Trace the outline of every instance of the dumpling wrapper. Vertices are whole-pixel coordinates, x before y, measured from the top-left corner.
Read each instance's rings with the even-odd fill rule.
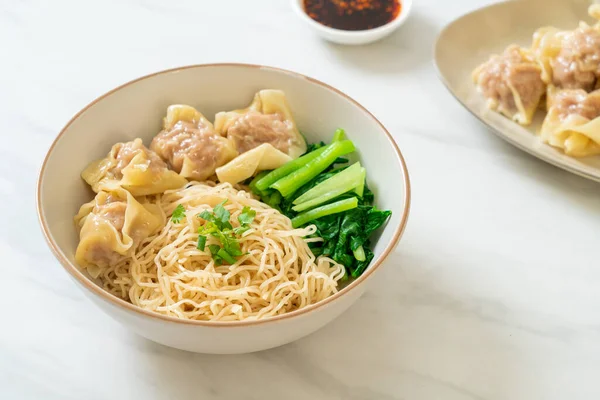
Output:
[[[256,93],[252,102],[247,108],[225,112],[216,113],[214,126],[217,132],[233,141],[239,153],[244,153],[264,143],[268,143],[282,152],[294,159],[305,153],[307,148],[306,141],[299,131],[296,125],[284,92],[280,90],[266,89]]]
[[[185,105],[170,105],[167,110],[167,114],[164,119],[163,130],[153,139],[150,148],[158,154],[175,171],[185,178],[202,181],[214,175],[216,169],[233,159],[238,154],[233,143],[215,131],[212,124],[198,111],[193,107]]]
[[[561,51],[562,46],[562,36],[566,33],[554,27],[543,27],[536,30],[533,36],[532,51],[536,60],[542,68],[542,80],[547,84],[552,84],[552,71],[551,60],[555,59]]]
[[[575,30],[560,30],[554,27],[542,27],[533,34],[532,51],[542,70],[542,79],[549,85],[562,89],[583,89],[587,91],[597,89],[600,75],[600,24],[590,26],[582,21]],[[595,4],[588,7],[588,14],[595,19],[600,19],[600,5]]]
[[[86,268],[91,277],[97,278],[105,267],[116,261],[119,257],[128,254],[134,247],[151,234],[164,225],[164,217],[159,207],[153,204],[142,204],[135,199],[132,194],[123,188],[118,187],[110,190],[101,190],[92,201],[83,205],[74,219],[76,224],[80,227],[80,241],[76,249],[75,260],[81,267]]]
[[[501,55],[493,55],[485,62],[476,68],[471,75],[478,89],[487,100],[486,107],[497,111],[523,125],[529,125],[537,109],[546,90],[546,85],[542,78],[542,69],[533,57],[529,50],[522,48],[517,45],[509,45]]]
[[[258,172],[265,170],[270,170],[278,168],[293,159],[290,156],[280,151],[267,142],[238,156],[228,163],[216,169],[217,176],[220,182],[227,182],[233,184],[241,182],[253,176]]]
[[[97,193],[104,188],[112,188],[120,186],[129,191],[135,196],[141,196],[161,193],[167,190],[180,188],[187,183],[186,179],[175,172],[168,169],[167,165],[153,152],[144,146],[141,139],[137,138],[129,142],[115,144],[105,158],[91,163],[84,169],[81,176],[91,187]]]
[[[564,150],[565,154],[575,157],[582,157],[600,154],[600,91],[595,91],[588,94],[583,89],[571,90],[552,91],[550,106],[541,128],[541,140],[553,146]]]

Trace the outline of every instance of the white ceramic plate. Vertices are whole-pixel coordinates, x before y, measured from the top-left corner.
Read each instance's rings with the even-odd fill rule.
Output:
[[[593,22],[587,14],[587,9],[591,2],[586,0],[524,0],[499,3],[474,11],[455,20],[445,27],[439,35],[435,48],[435,61],[441,80],[460,103],[502,138],[519,148],[547,162],[571,172],[596,181],[600,181],[600,156],[581,158],[574,158],[567,156],[559,150],[541,142],[537,135],[543,118],[543,113],[539,112],[531,126],[523,127],[503,116],[486,108],[484,99],[476,90],[471,78],[471,71],[492,54],[499,53],[511,43],[530,47],[533,33],[537,28],[550,25],[565,29],[574,29],[581,20]]]

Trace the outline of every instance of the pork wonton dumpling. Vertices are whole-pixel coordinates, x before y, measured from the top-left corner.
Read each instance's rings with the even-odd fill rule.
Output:
[[[185,105],[170,105],[167,111],[167,115],[164,120],[163,129],[153,140],[150,147],[155,152],[183,177],[200,181],[204,180],[214,175],[216,168],[233,159],[237,154],[234,144],[228,139],[221,136],[214,130],[213,126],[202,114],[192,107]]]
[[[563,149],[567,155],[578,157],[600,154],[600,90],[589,93],[582,89],[567,89],[563,90],[548,92],[552,99],[551,104],[541,129],[541,136],[542,140],[553,146]]]
[[[164,224],[164,217],[159,207],[152,204],[141,204],[125,189],[119,187],[109,190],[101,190],[92,201],[83,205],[75,218],[75,222],[80,228],[80,241],[76,251],[75,258],[80,267],[85,267],[94,278],[100,274],[102,269],[118,260],[120,256],[125,255],[142,241],[158,229]]]
[[[511,45],[500,55],[494,55],[486,62],[482,64],[474,70],[472,76],[480,91],[487,100],[488,108],[496,110],[519,123],[525,125],[530,124],[533,116],[539,105],[540,101],[546,90],[546,86],[541,77],[542,70],[529,51],[516,45]]]
[[[597,82],[600,75],[600,28],[592,27],[581,21],[579,27],[571,31],[561,31],[552,27],[540,28],[534,35],[532,49],[543,70],[542,76],[545,82],[562,89],[582,89],[586,91],[590,91],[597,87]]]
[[[82,173],[82,177],[97,194],[103,187],[111,188],[120,186],[131,192],[135,196],[141,196],[160,193],[170,189],[176,189],[186,184],[186,180],[175,172],[168,169],[167,165],[153,152],[144,146],[141,139],[138,138],[132,141],[124,143],[118,143],[113,146],[107,156],[103,159],[95,161],[88,165]]]
[[[238,152],[243,153],[259,146],[264,143],[268,143],[277,149],[295,159],[306,152],[306,142],[298,130],[283,91],[277,90],[261,90],[255,94],[253,102],[245,109],[217,113],[215,119],[215,130],[233,141]]]

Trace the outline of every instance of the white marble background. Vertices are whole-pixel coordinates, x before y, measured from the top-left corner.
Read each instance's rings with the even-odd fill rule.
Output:
[[[494,137],[456,103],[437,80],[431,60],[433,40],[445,22],[486,2],[475,0],[418,0],[409,21],[395,35],[374,45],[354,48],[331,45],[316,38],[292,12],[287,1],[118,0],[94,1],[0,0],[0,114],[2,142],[0,149],[0,208],[4,213],[0,227],[0,399],[414,399],[477,400],[600,399],[600,185],[572,175],[529,156]],[[101,93],[142,74],[185,64],[228,61],[268,64],[305,73],[336,86],[364,104],[393,132],[408,162],[414,189],[412,214],[402,243],[370,292],[338,320],[308,338],[272,351],[236,356],[207,356],[172,350],[137,337],[104,315],[82,295],[51,255],[40,233],[34,206],[34,186],[43,155],[59,130],[73,114]]]

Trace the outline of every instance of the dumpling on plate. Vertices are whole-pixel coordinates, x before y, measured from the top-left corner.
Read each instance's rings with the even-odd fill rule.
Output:
[[[170,170],[158,155],[144,146],[141,139],[138,138],[129,142],[115,144],[105,158],[95,161],[88,165],[82,173],[82,177],[97,194],[103,187],[122,187],[129,191],[135,196],[140,196],[161,193],[167,190],[179,188],[187,183],[185,178]]]
[[[152,141],[150,148],[158,154],[175,171],[185,178],[202,181],[214,175],[216,168],[228,162],[238,154],[232,141],[220,135],[214,130],[213,126],[201,113],[191,106],[183,105],[170,105],[167,110],[167,114],[163,122],[163,129]]]
[[[561,148],[569,156],[579,157],[600,154],[600,89],[589,93],[582,89],[565,89],[551,93],[552,99],[550,107],[541,128],[541,137],[543,141],[555,147]]]
[[[541,77],[542,70],[529,51],[516,45],[511,45],[500,55],[494,55],[487,61],[476,68],[471,75],[479,90],[487,100],[487,107],[497,111],[523,125],[527,125],[531,123],[532,118],[535,113],[546,90],[546,86]]]
[[[75,222],[80,228],[80,241],[76,250],[75,259],[80,266],[86,268],[91,276],[95,278],[100,274],[103,268],[113,263],[126,254],[164,224],[164,217],[159,207],[153,204],[142,204],[135,199],[132,194],[123,188],[119,187],[107,190],[101,190],[92,201],[83,205],[75,218]]]
[[[233,111],[217,113],[215,117],[215,129],[221,134],[232,140],[238,152],[243,153],[259,146],[264,143],[268,143],[277,149],[295,159],[305,153],[307,148],[305,140],[298,130],[294,120],[284,92],[280,90],[261,90],[255,94],[253,101],[247,108]]]
[[[545,82],[561,89],[582,89],[588,92],[598,87],[598,79],[600,75],[600,28],[596,26],[591,26],[581,21],[579,27],[573,30],[563,31],[553,27],[545,27],[539,29],[534,33],[532,50],[543,69],[542,77]],[[588,11],[591,16],[598,19],[600,15],[600,5],[592,5]]]

